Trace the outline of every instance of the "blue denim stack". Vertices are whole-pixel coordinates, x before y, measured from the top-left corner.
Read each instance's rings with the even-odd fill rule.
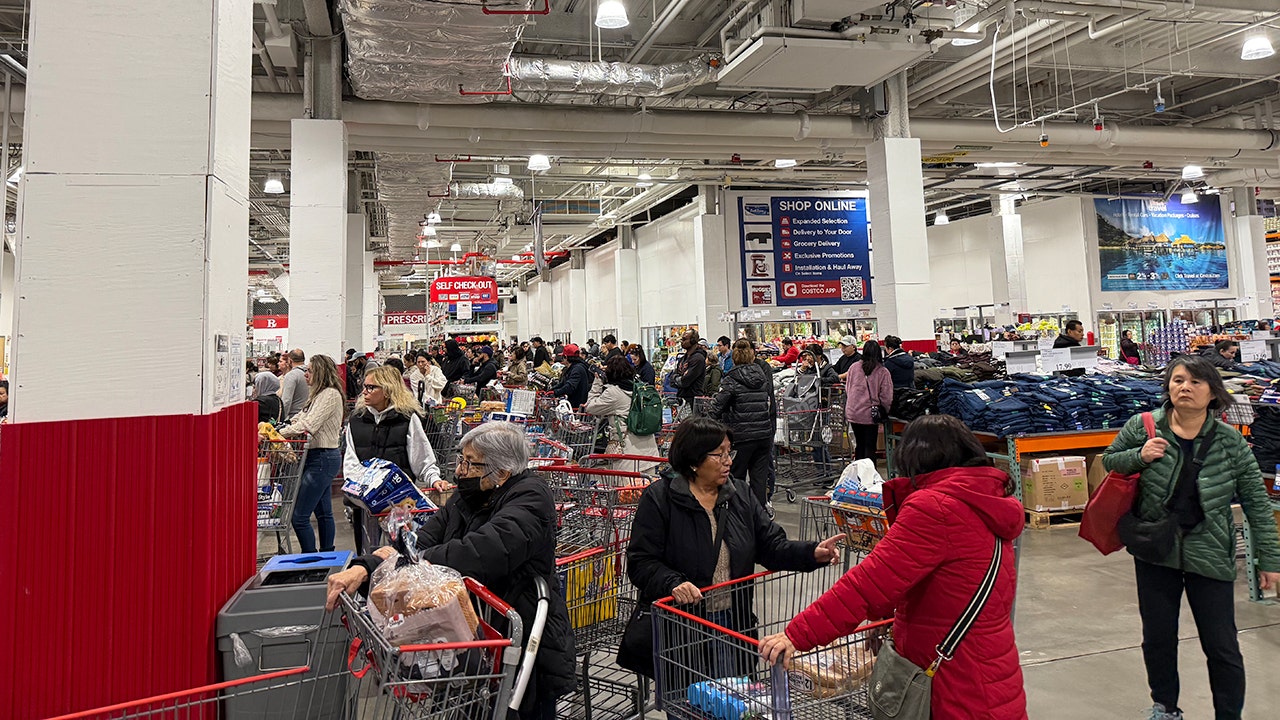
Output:
[[[1153,409],[1161,400],[1161,386],[1159,381],[1133,378],[1119,378],[1097,375],[1076,378],[1057,376],[1016,375],[1008,381],[990,381],[971,385],[948,379],[943,383],[939,396],[938,407],[940,412],[960,417],[973,430],[993,433],[999,436],[1121,427],[1133,415]]]

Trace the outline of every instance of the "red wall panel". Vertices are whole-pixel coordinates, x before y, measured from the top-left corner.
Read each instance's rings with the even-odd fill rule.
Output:
[[[40,718],[202,685],[218,680],[213,625],[221,605],[254,570],[257,534],[255,489],[256,405],[244,402],[208,416],[173,416],[11,424],[0,431],[0,484],[9,491],[10,520],[0,524],[0,642],[0,718]]]

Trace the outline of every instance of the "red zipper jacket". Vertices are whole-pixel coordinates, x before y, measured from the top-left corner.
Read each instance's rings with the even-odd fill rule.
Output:
[[[920,667],[927,667],[937,656],[936,647],[963,612],[989,567],[996,537],[1005,543],[1004,554],[992,595],[952,660],[943,664],[933,679],[932,720],[1023,720],[1027,717],[1026,700],[1011,616],[1016,592],[1016,570],[1012,542],[1022,531],[1025,513],[1017,498],[1003,496],[1007,474],[991,467],[948,469],[916,477],[895,479],[885,485],[885,506],[891,528],[870,555],[791,621],[785,632],[799,652],[822,646],[849,634],[864,622],[894,616],[893,633],[896,651]]]

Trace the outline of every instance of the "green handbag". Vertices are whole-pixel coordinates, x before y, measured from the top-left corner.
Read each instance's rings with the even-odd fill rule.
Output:
[[[885,643],[877,657],[869,682],[869,705],[873,720],[929,720],[931,715],[931,691],[932,679],[943,662],[952,658],[960,642],[972,627],[991,595],[1003,553],[1003,542],[997,536],[991,564],[978,589],[959,619],[936,648],[938,656],[928,668],[921,668],[897,653],[891,640]]]

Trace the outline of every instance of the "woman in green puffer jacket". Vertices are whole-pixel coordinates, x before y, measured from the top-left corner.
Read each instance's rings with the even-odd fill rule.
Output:
[[[1173,550],[1165,558],[1135,558],[1139,610],[1143,625],[1143,653],[1153,702],[1151,720],[1176,720],[1183,717],[1178,707],[1179,681],[1177,666],[1178,618],[1182,595],[1186,593],[1207,660],[1216,719],[1240,719],[1245,697],[1245,676],[1235,622],[1233,583],[1236,577],[1236,546],[1232,502],[1238,498],[1250,523],[1256,543],[1262,588],[1268,589],[1280,583],[1280,548],[1274,515],[1255,457],[1239,432],[1217,419],[1231,400],[1215,367],[1199,356],[1181,356],[1172,360],[1164,376],[1165,406],[1154,412],[1157,436],[1149,440],[1140,415],[1131,419],[1103,455],[1105,469],[1122,473],[1142,473],[1134,513],[1140,520],[1155,521],[1169,514],[1175,522]],[[1206,454],[1197,474],[1194,460],[1203,450]]]

